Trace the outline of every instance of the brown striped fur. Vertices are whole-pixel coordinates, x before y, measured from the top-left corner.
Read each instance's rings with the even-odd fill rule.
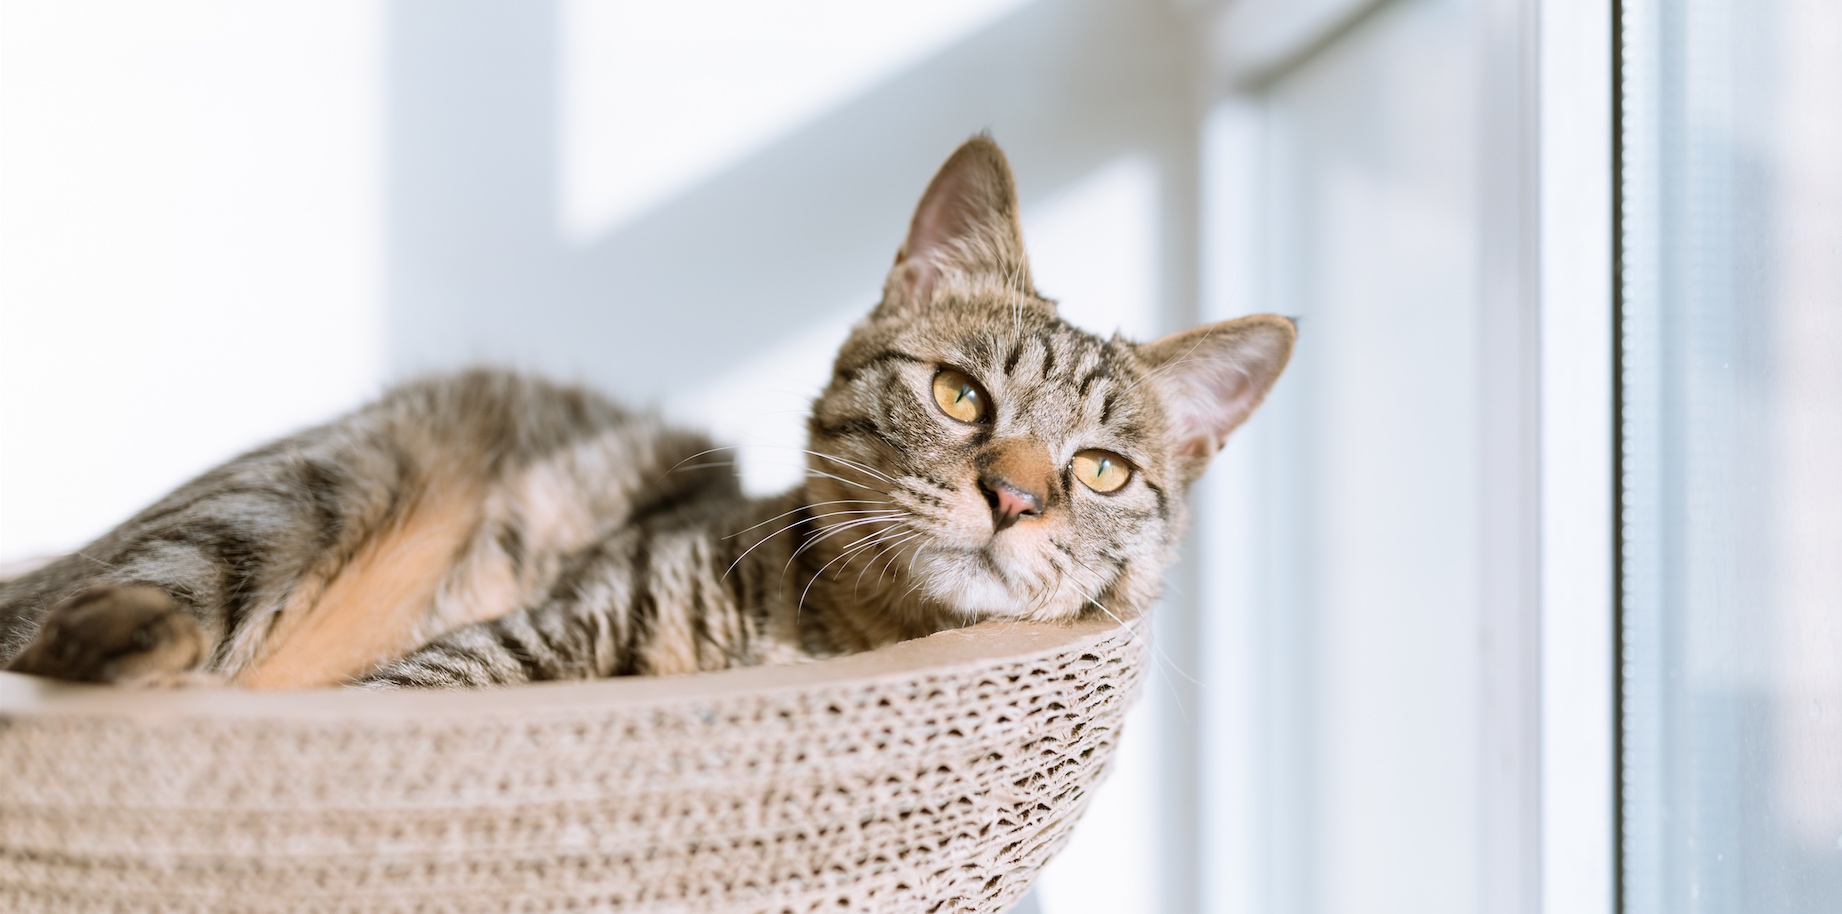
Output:
[[[457,564],[480,522],[478,494],[431,485],[401,519],[377,534],[320,590],[299,589],[285,603],[255,662],[238,673],[236,682],[253,688],[280,689],[308,687],[351,679],[381,663],[405,655],[428,639],[423,622],[438,587],[451,571],[500,578],[498,566],[477,559],[473,565]],[[489,615],[453,620],[460,625],[502,614],[517,594],[502,586],[492,597],[473,604],[477,612]]]
[[[1096,337],[1064,323],[1031,283],[1009,169],[994,143],[976,137],[952,156],[924,194],[879,304],[851,333],[809,418],[808,480],[775,499],[747,499],[708,441],[578,389],[502,372],[478,371],[408,384],[348,416],[237,458],[180,489],[79,552],[0,587],[0,659],[17,671],[107,682],[225,681],[257,688],[298,688],[357,681],[376,687],[489,685],[544,679],[693,672],[743,664],[788,662],[866,649],[983,619],[1065,620],[1102,612],[1124,617],[1152,603],[1183,526],[1183,494],[1228,434],[1256,407],[1287,362],[1295,332],[1290,321],[1265,315],[1201,327],[1145,344]],[[934,403],[931,384],[947,368],[975,381],[988,410],[973,422],[955,420]],[[1132,468],[1126,485],[1103,494],[1074,479],[1070,462],[1081,449],[1104,449]]]

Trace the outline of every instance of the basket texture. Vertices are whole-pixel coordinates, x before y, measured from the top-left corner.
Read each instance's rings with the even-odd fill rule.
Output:
[[[1140,674],[1143,629],[1104,623],[1057,626],[984,624],[834,661],[675,678],[548,684],[487,692],[365,694],[338,690],[282,694],[212,689],[150,692],[67,685],[0,673],[0,911],[29,911],[646,912],[1002,911],[1015,902],[1066,837],[1106,767]]]

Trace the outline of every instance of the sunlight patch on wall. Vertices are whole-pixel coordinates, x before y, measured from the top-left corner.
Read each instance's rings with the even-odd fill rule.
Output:
[[[192,0],[144,4],[81,2],[7,4],[0,36],[0,433],[0,559],[75,548],[188,478],[264,440],[330,417],[375,391],[381,371],[382,6],[372,1],[237,4]]]
[[[921,4],[862,3],[851,0],[781,0],[772,4],[733,0],[686,0],[674,3],[588,0],[563,0],[560,15],[559,111],[560,121],[558,208],[564,239],[581,244],[684,191],[801,124],[947,46],[1021,4],[1021,0],[942,0]],[[736,78],[750,72],[762,78]]]
[[[1157,304],[1158,176],[1154,164],[1144,157],[1121,158],[1039,204],[1024,207],[1023,222],[1032,275],[1040,293],[1058,301],[1058,313],[1071,324],[1104,336],[1117,331],[1137,340],[1151,339],[1161,331]]]

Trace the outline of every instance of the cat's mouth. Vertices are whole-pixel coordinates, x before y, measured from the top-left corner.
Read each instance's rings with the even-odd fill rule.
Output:
[[[1051,593],[1050,602],[1054,602],[1055,575],[1044,576],[1032,573],[1029,557],[1016,554],[1013,546],[1003,536],[994,536],[982,544],[970,545],[936,541],[917,551],[913,564],[919,593],[930,602],[948,607],[967,619],[1019,618],[1047,608],[1044,599],[1045,589]]]
[[[1079,603],[1071,582],[1064,582],[1050,555],[1054,519],[1032,516],[1004,525],[995,520],[986,501],[968,496],[976,487],[966,486],[946,507],[925,503],[904,507],[912,512],[911,524],[921,535],[902,549],[908,557],[892,563],[904,583],[890,582],[926,604],[946,608],[966,620],[1039,617]],[[934,493],[918,484],[897,487],[896,497],[914,490]]]

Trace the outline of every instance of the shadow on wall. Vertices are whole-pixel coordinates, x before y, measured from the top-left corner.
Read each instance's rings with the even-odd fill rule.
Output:
[[[388,366],[397,375],[484,360],[543,369],[654,402],[877,289],[926,180],[956,144],[978,130],[991,130],[1012,156],[1026,208],[1124,155],[1141,155],[1160,171],[1161,221],[1186,223],[1165,239],[1194,239],[1197,108],[1186,22],[1173,4],[1144,0],[1031,3],[773,142],[715,176],[583,246],[564,241],[557,204],[559,175],[558,4],[395,0],[388,23]],[[1180,243],[1163,245],[1161,308],[1168,325],[1194,314],[1193,252]]]

